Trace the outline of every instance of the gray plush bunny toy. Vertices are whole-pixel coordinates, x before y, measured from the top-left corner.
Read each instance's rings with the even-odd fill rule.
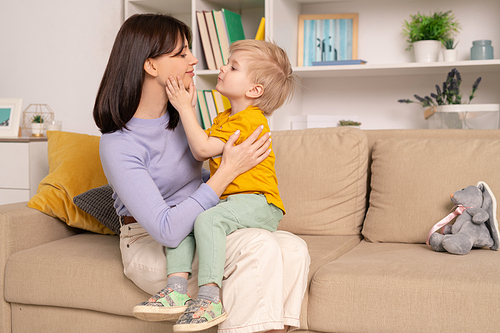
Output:
[[[463,206],[464,212],[457,217],[454,224],[444,226],[442,234],[438,232],[433,232],[430,236],[428,242],[431,248],[435,251],[441,252],[446,251],[453,254],[463,255],[469,253],[472,248],[476,248],[487,247],[493,250],[499,250],[500,246],[498,223],[496,217],[496,199],[487,184],[483,182],[479,182],[476,186],[469,186],[456,192],[451,195],[452,202],[457,206]]]

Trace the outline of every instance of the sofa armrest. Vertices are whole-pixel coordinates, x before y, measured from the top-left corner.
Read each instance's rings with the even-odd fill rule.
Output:
[[[0,267],[4,267],[5,261],[10,255],[16,252],[30,248],[59,239],[71,236],[82,231],[67,226],[65,223],[58,219],[47,215],[37,210],[28,207],[26,202],[18,203],[4,205],[0,205]]]
[[[27,207],[27,202],[17,203],[4,205],[0,205],[0,284],[1,288],[0,311],[0,332],[11,332],[11,313],[10,304],[6,302],[4,298],[5,268],[8,258],[14,253],[59,239],[71,236],[82,231],[69,227],[59,219],[49,216],[37,210]]]

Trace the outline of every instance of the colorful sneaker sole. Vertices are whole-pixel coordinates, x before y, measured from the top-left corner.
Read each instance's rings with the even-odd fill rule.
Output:
[[[187,306],[169,307],[160,306],[142,305],[136,305],[133,309],[133,313],[136,318],[147,321],[177,321],[182,314],[187,308]]]
[[[190,332],[195,332],[204,330],[208,329],[225,321],[227,317],[227,312],[224,312],[224,313],[210,321],[205,322],[201,323],[191,324],[177,324],[173,326],[173,330],[175,333]]]

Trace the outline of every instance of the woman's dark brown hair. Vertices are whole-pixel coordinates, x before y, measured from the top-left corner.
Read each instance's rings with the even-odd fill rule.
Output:
[[[116,131],[126,127],[126,123],[133,117],[139,105],[145,74],[143,66],[147,58],[154,58],[164,54],[172,53],[175,49],[179,40],[183,43],[178,52],[182,52],[184,48],[184,37],[191,43],[191,33],[189,27],[184,23],[170,16],[158,14],[141,14],[132,16],[126,20],[120,29],[115,40],[97,95],[93,111],[94,120],[102,134]],[[174,129],[179,123],[179,114],[169,102],[167,108],[170,117],[167,129]]]

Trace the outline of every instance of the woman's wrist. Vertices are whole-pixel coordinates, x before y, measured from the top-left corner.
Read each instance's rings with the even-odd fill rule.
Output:
[[[216,194],[220,197],[225,190],[228,185],[238,176],[231,168],[226,166],[223,162],[217,170],[210,178],[206,183],[208,185],[213,189]]]

